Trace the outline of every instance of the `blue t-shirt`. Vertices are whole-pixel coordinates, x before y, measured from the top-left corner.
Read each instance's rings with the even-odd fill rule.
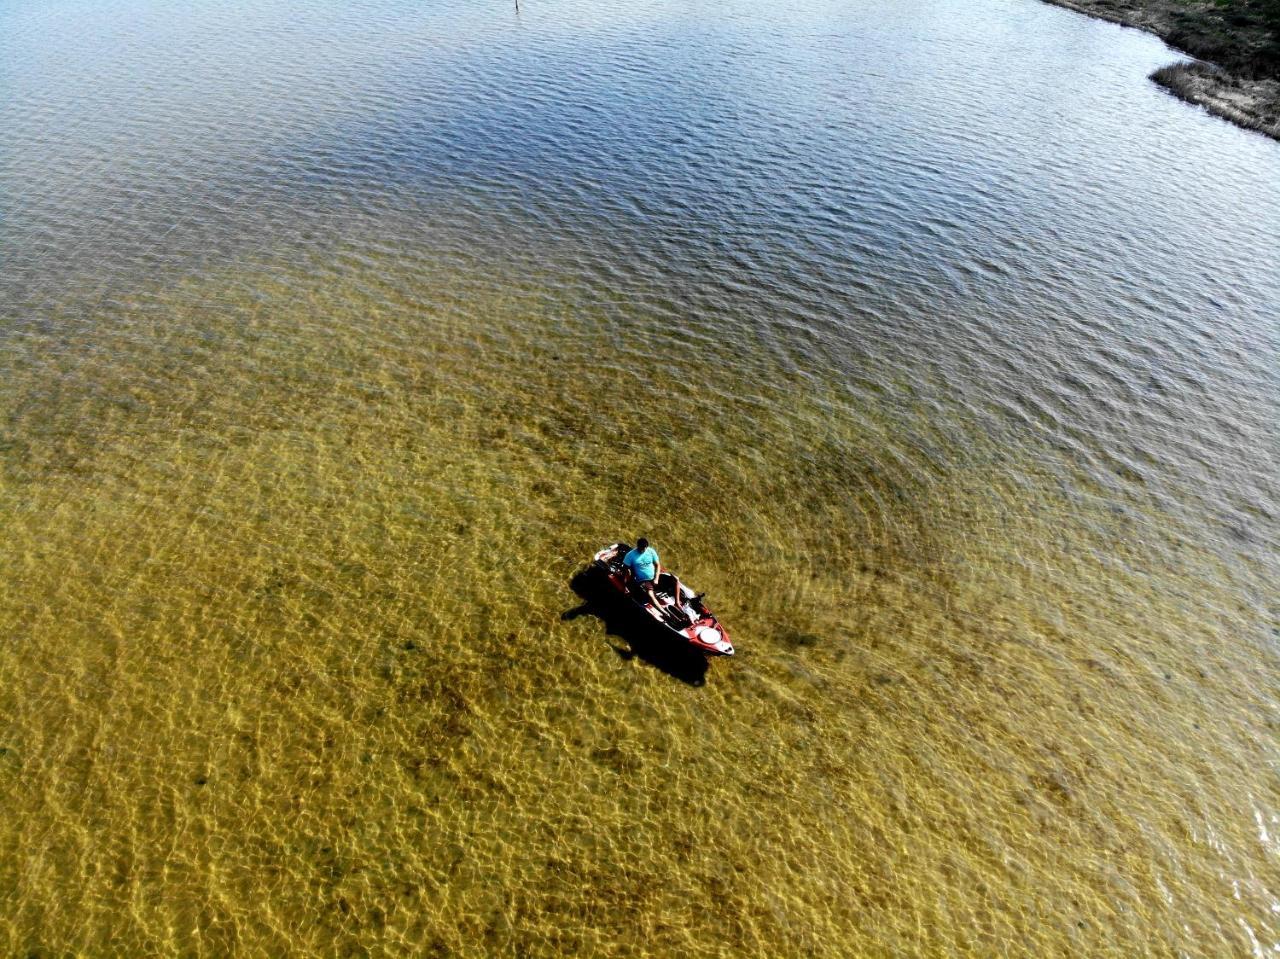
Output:
[[[647,547],[642,553],[638,548],[634,548],[627,553],[623,560],[624,565],[631,570],[636,580],[640,582],[645,582],[655,579],[659,562],[659,557],[656,551],[651,547]]]

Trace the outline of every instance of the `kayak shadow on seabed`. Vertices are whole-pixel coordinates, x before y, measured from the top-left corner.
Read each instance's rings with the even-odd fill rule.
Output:
[[[654,623],[649,622],[591,575],[590,568],[575,573],[569,585],[584,602],[561,614],[562,621],[570,621],[583,616],[593,616],[604,624],[610,647],[623,660],[638,659],[692,686],[703,686],[708,666],[707,657],[699,651],[680,645],[662,633]],[[625,646],[614,642],[614,637],[624,641]]]

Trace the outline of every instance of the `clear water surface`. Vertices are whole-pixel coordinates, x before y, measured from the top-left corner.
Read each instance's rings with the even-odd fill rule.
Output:
[[[1280,148],[1167,97],[1144,78],[1171,53],[1154,39],[1027,0],[904,2],[598,0],[263,2],[1,0],[0,42],[0,952],[47,955],[1274,955],[1280,938],[1280,598]],[[580,609],[570,577],[604,541],[643,533],[717,607],[740,652],[706,671],[642,646]]]

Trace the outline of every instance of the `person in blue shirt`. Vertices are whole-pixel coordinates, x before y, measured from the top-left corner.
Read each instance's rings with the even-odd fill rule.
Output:
[[[658,554],[643,536],[637,542],[636,547],[629,551],[623,559],[623,565],[629,572],[632,585],[648,593],[650,599],[656,609],[661,609],[654,589],[656,581],[662,570]]]

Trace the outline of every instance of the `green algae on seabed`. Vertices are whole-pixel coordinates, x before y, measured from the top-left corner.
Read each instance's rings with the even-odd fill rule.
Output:
[[[1271,795],[1272,740],[1253,648],[1218,641],[1249,620],[1199,602],[1229,575],[1216,557],[1164,529],[1161,517],[1072,493],[1050,450],[995,443],[957,411],[949,427],[907,405],[859,406],[834,377],[807,376],[725,348],[687,360],[639,323],[626,343],[602,317],[558,306],[555,293],[427,275],[399,280],[412,295],[399,307],[325,280],[261,275],[186,282],[104,309],[98,329],[74,335],[31,331],[4,344],[3,559],[10,585],[0,600],[3,820],[0,849],[5,951],[164,953],[708,954],[1109,953],[1213,941],[1247,949],[1240,916],[1266,917],[1275,861],[1255,854],[1253,796]],[[741,646],[698,690],[613,653],[594,619],[563,621],[572,573],[604,539],[642,529],[713,598]],[[636,394],[640,381],[666,404],[660,424]]]

